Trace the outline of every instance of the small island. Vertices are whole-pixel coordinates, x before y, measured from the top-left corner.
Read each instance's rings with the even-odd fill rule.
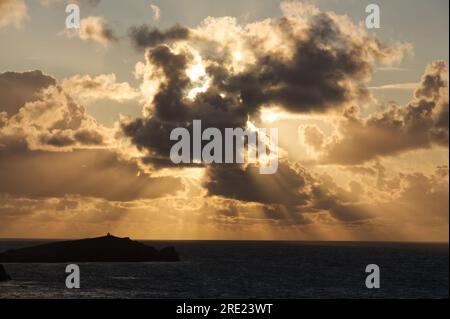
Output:
[[[82,262],[175,262],[180,260],[179,256],[174,247],[167,247],[160,250],[136,241],[134,241],[127,237],[123,238],[116,237],[109,234],[106,236],[79,240],[55,242],[26,248],[6,251],[0,254],[0,262],[5,263],[59,263]]]

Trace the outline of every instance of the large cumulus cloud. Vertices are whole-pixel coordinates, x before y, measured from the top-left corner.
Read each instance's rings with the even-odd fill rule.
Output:
[[[245,127],[249,117],[257,118],[263,106],[276,105],[290,112],[303,113],[321,113],[342,108],[352,102],[367,99],[370,95],[365,83],[370,79],[374,62],[389,62],[400,60],[408,46],[401,44],[390,46],[382,45],[378,39],[367,34],[364,29],[354,25],[347,18],[321,12],[313,7],[297,3],[297,15],[286,14],[280,18],[269,19],[241,26],[233,18],[207,19],[197,28],[189,29],[179,26],[162,31],[144,26],[131,28],[130,37],[137,46],[146,49],[146,63],[139,66],[148,98],[143,118],[122,121],[123,133],[142,151],[153,157],[167,161],[170,148],[169,133],[175,127],[183,126],[188,128],[193,119],[201,119],[206,126],[223,127]]]

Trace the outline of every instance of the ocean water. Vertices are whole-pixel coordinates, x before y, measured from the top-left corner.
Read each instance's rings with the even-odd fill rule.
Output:
[[[66,289],[65,284],[65,264],[3,264],[14,281],[0,283],[0,298],[449,298],[449,244],[416,244],[345,242],[249,242],[227,241],[146,241],[145,243],[156,247],[175,246],[183,261],[175,263],[80,263],[81,277],[81,289]],[[369,264],[377,264],[381,271],[381,289],[367,289],[365,285],[365,267]],[[0,240],[0,251],[34,245],[43,242]]]

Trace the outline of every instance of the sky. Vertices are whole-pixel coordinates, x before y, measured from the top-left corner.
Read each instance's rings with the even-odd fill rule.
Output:
[[[373,1],[341,0],[291,1],[259,0],[222,1],[214,0],[135,0],[131,1],[107,0],[0,0],[0,238],[75,238],[111,234],[144,239],[315,240],[448,241],[448,115],[449,3],[443,0],[421,1],[415,0],[377,1],[381,11],[379,29],[366,29],[366,6]],[[211,128],[276,128],[279,132],[279,167],[274,175],[260,175],[257,164],[227,164],[175,165],[169,158],[171,128],[189,126],[196,119]],[[66,4],[75,2],[81,10],[80,29],[66,29]]]

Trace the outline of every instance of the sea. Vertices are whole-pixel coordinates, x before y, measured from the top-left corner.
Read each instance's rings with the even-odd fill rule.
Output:
[[[390,243],[370,242],[314,242],[280,241],[141,241],[157,248],[174,245],[181,257],[181,261],[173,263],[150,262],[138,263],[79,263],[81,289],[66,289],[66,264],[25,264],[9,263],[3,265],[14,280],[0,283],[0,298],[37,298],[41,299],[68,298],[153,298],[179,298],[183,299],[200,298],[293,298],[346,298],[449,298],[449,244]],[[0,251],[50,242],[42,240],[0,240]],[[366,265],[376,264],[380,271],[380,288],[366,288]]]

